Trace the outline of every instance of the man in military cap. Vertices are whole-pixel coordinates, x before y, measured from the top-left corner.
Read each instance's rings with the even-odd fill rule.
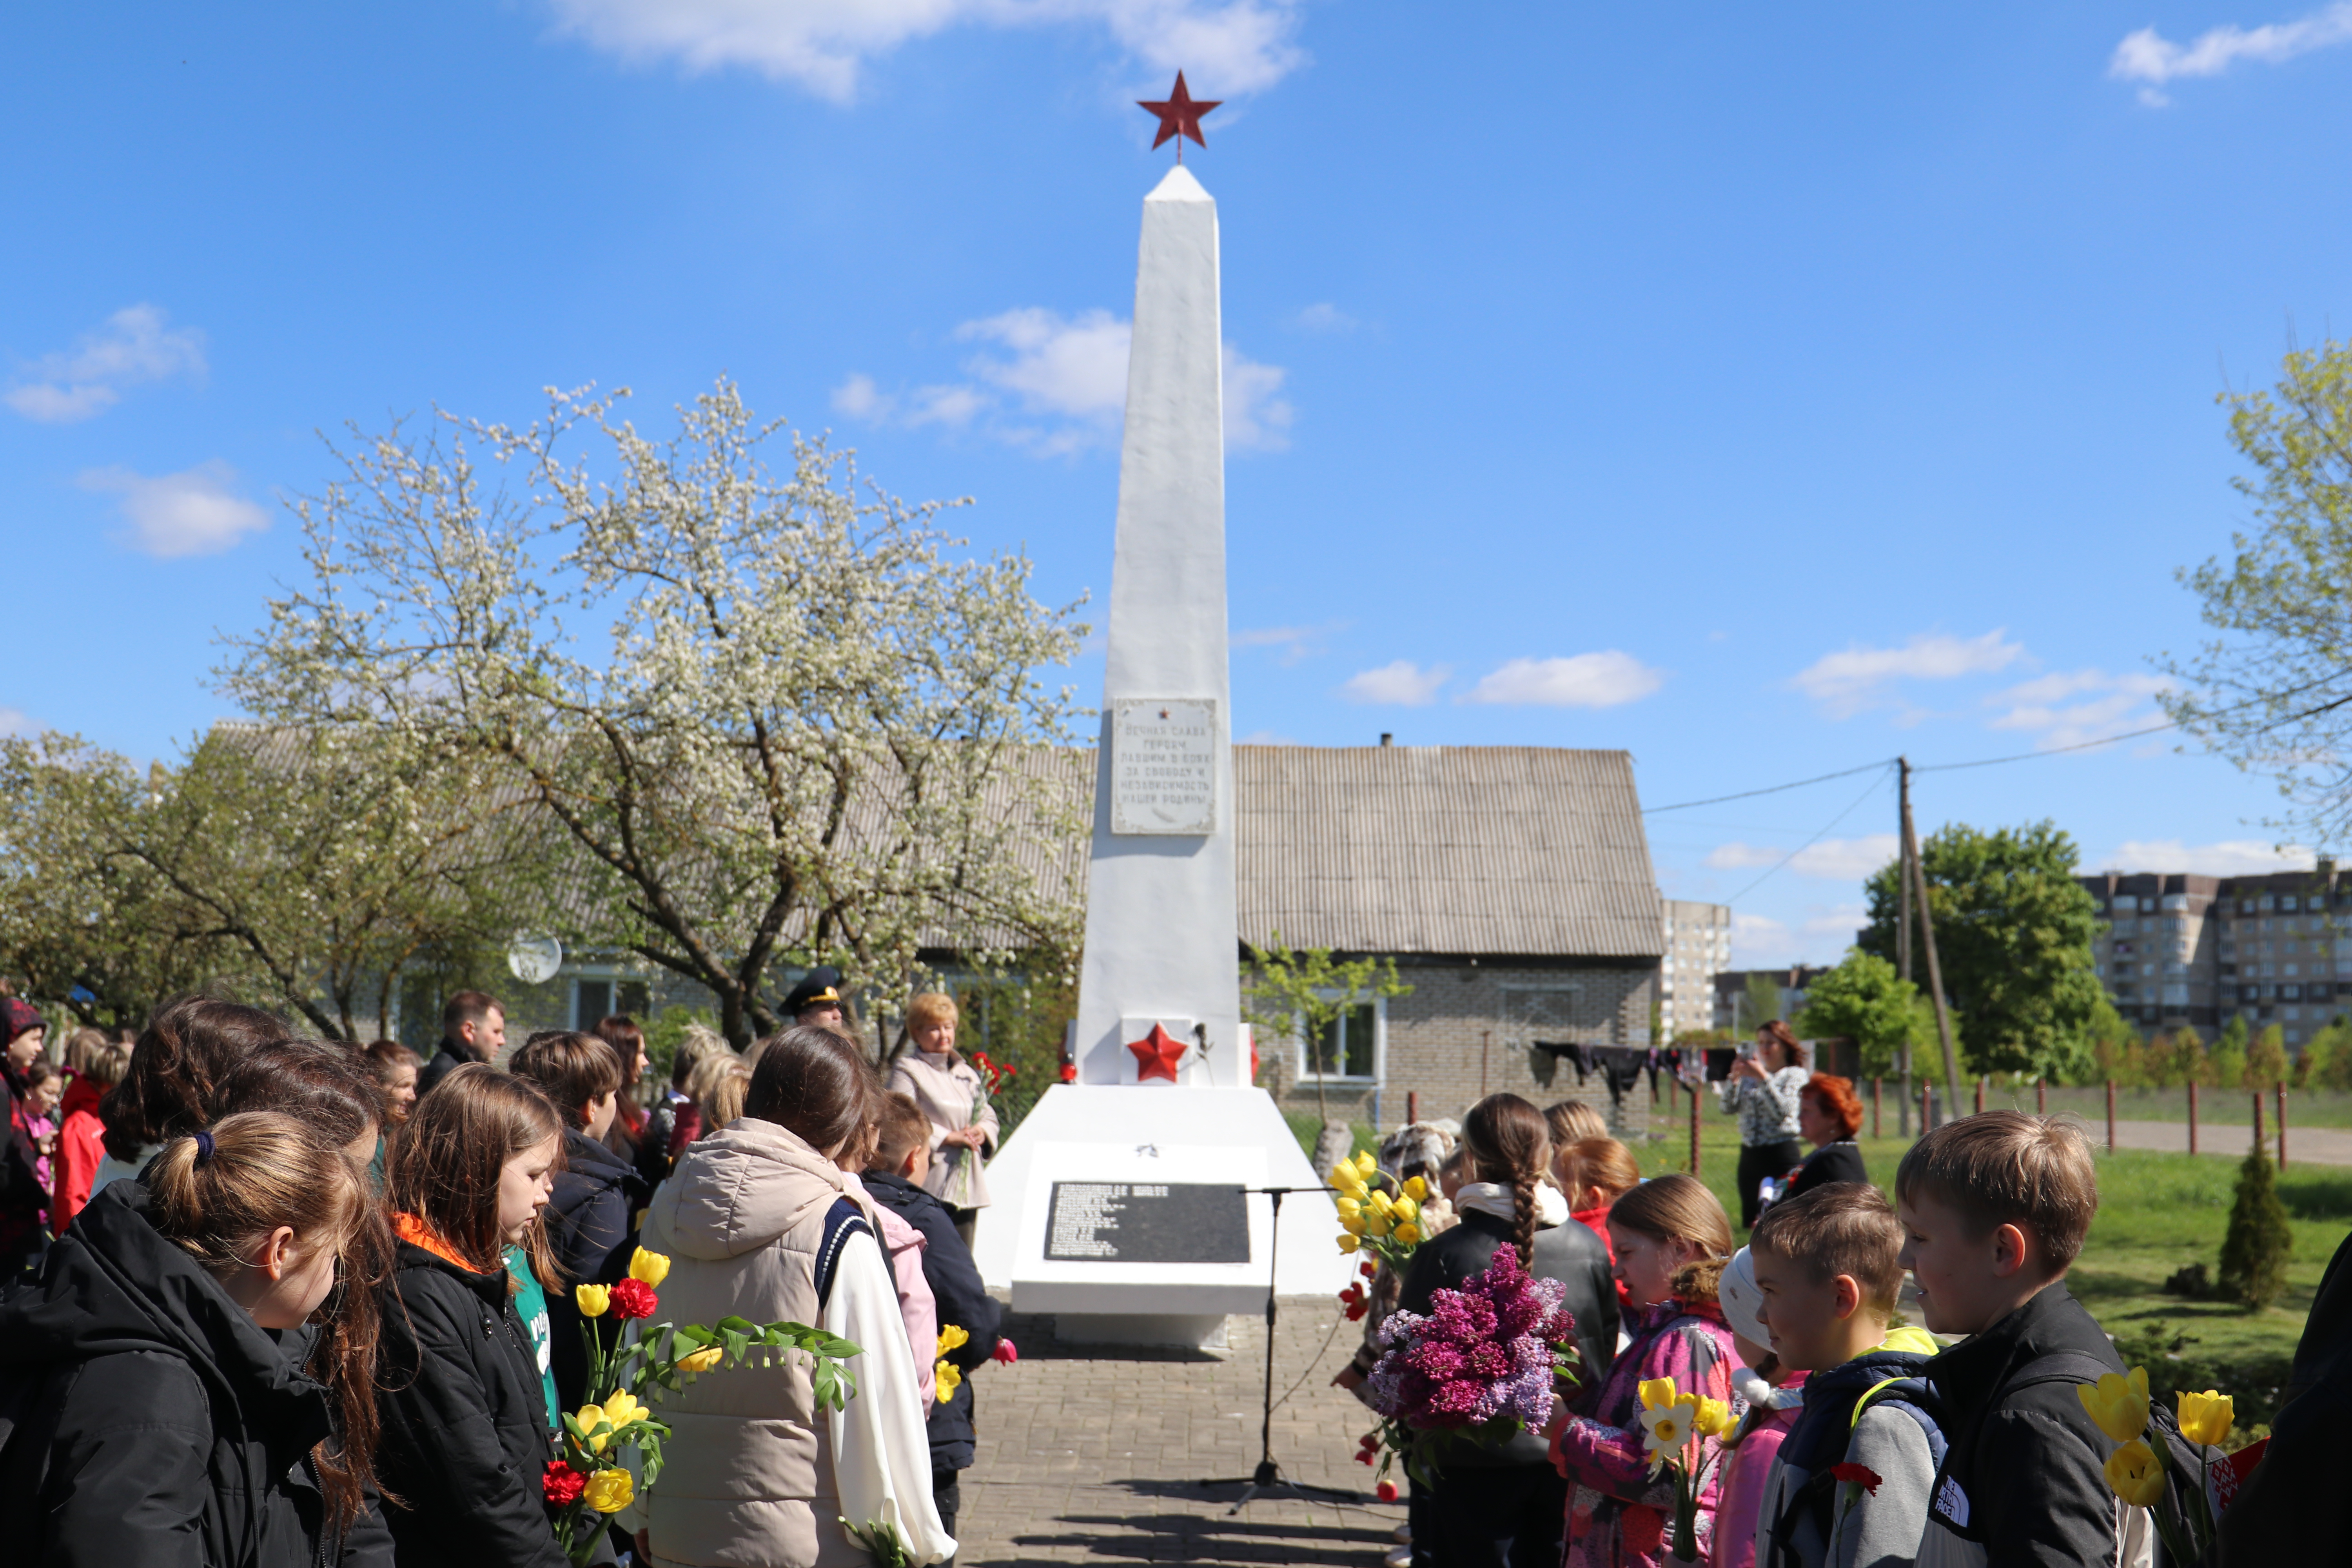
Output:
[[[795,1024],[800,1026],[821,1025],[842,1030],[845,1026],[844,1007],[839,992],[841,977],[837,968],[822,965],[813,968],[785,999],[785,1010],[795,1015]]]

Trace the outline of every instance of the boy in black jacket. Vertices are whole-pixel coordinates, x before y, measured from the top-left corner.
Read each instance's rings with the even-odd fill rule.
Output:
[[[1931,1489],[1928,1525],[1917,1561],[1921,1568],[1991,1563],[2000,1568],[2115,1563],[2125,1545],[2126,1514],[2103,1473],[2110,1445],[2079,1399],[2077,1385],[2125,1369],[2111,1342],[2063,1284],[2097,1208],[2095,1176],[2087,1141],[2073,1123],[1996,1110],[1948,1123],[1915,1143],[1899,1166],[1895,1194],[1906,1237],[1900,1260],[1914,1275],[1927,1327],[1937,1333],[1970,1336],[1927,1363],[1925,1374],[1944,1405],[1941,1426],[1950,1447]]]
[[[878,1146],[861,1180],[873,1201],[893,1208],[927,1237],[922,1270],[937,1303],[937,1321],[943,1331],[951,1325],[964,1329],[967,1341],[943,1356],[961,1377],[950,1397],[930,1406],[928,1418],[936,1504],[943,1528],[952,1535],[960,1502],[959,1472],[974,1462],[973,1391],[968,1374],[994,1356],[999,1344],[1000,1306],[986,1291],[970,1251],[956,1230],[948,1208],[919,1185],[929,1165],[930,1124],[916,1102],[905,1093],[888,1094],[878,1131]]]

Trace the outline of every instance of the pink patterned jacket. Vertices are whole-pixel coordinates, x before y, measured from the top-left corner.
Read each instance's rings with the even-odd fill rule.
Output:
[[[1574,1414],[1551,1440],[1554,1464],[1571,1483],[1567,1522],[1566,1568],[1657,1568],[1675,1497],[1672,1476],[1651,1477],[1639,1414],[1639,1383],[1671,1377],[1678,1387],[1745,1408],[1731,1388],[1730,1373],[1739,1361],[1716,1304],[1669,1300],[1647,1308],[1630,1326],[1633,1342],[1616,1359],[1605,1381],[1580,1394]],[[1700,1557],[1707,1555],[1722,1480],[1716,1439],[1704,1439],[1699,1458],[1707,1476],[1698,1501],[1697,1528]]]

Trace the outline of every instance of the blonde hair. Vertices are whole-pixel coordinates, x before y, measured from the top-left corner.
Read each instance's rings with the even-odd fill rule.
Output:
[[[1586,1139],[1611,1137],[1605,1118],[1591,1101],[1580,1100],[1567,1100],[1545,1109],[1544,1115],[1555,1150]]]
[[[99,1087],[110,1088],[123,1078],[131,1057],[131,1047],[93,1027],[78,1030],[68,1042],[64,1064],[79,1077]]]
[[[2032,1116],[2014,1110],[1993,1110],[1952,1121],[1926,1135],[1906,1152],[1898,1168],[1895,1189],[1899,1203],[1922,1195],[1955,1209],[1973,1236],[1982,1237],[2004,1223],[2030,1231],[2048,1267],[2062,1275],[2077,1257],[2098,1205],[2098,1190],[2090,1144],[2080,1123],[2069,1118]]]
[[[726,1039],[707,1025],[695,1022],[687,1025],[675,1048],[670,1078],[674,1089],[684,1089],[694,1069],[707,1057],[721,1052],[734,1054]]]
[[[959,1021],[960,1014],[956,1004],[951,996],[942,993],[924,993],[917,994],[910,999],[906,1009],[905,1025],[910,1035],[917,1030],[940,1023],[953,1023]]]
[[[687,1091],[701,1110],[703,1132],[716,1132],[741,1116],[751,1074],[750,1064],[730,1050],[709,1056],[697,1064]]]
[[[1899,1258],[1904,1235],[1894,1208],[1876,1187],[1864,1183],[1833,1183],[1776,1203],[1759,1221],[1750,1237],[1749,1249],[1769,1252],[1801,1267],[1816,1285],[1842,1275],[1854,1279],[1862,1292],[1864,1303],[1884,1322],[1891,1321],[1897,1305],[1904,1271]]]
[[[1609,1223],[1663,1242],[1684,1242],[1699,1247],[1703,1257],[1677,1269],[1673,1280],[1673,1293],[1685,1300],[1712,1301],[1716,1296],[1716,1282],[1732,1250],[1732,1228],[1721,1203],[1700,1180],[1685,1173],[1671,1173],[1643,1183],[1617,1198],[1610,1208]]]
[[[1640,1168],[1628,1149],[1619,1141],[1606,1136],[1582,1139],[1558,1151],[1554,1166],[1571,1202],[1581,1200],[1583,1187],[1598,1187],[1607,1204],[1641,1184]]]

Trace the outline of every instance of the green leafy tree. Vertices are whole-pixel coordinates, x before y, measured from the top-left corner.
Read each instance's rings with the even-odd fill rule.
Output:
[[[2238,1081],[2248,1089],[2263,1089],[2287,1081],[2291,1069],[2282,1026],[2274,1024],[2263,1030],[2246,1053]]]
[[[2231,482],[2250,505],[2254,523],[2231,536],[2231,550],[2179,575],[2218,635],[2187,657],[2163,656],[2155,662],[2183,683],[2158,700],[2185,730],[2246,770],[2273,774],[2287,805],[2282,823],[2320,843],[2338,841],[2352,826],[2352,780],[2340,761],[2352,747],[2352,618],[2346,616],[2346,583],[2352,582],[2352,344],[2330,341],[2286,354],[2278,384],[2270,389],[2222,394],[2219,400],[2229,411],[2229,439],[2251,469]]]
[[[1818,977],[1806,992],[1807,1000],[1795,1026],[1805,1038],[1845,1037],[1855,1041],[1864,1074],[1883,1074],[1894,1070],[1905,1042],[1920,1043],[1921,1001],[1916,986],[1902,979],[1888,960],[1856,948],[1848,950],[1838,965]],[[1932,1016],[1927,1019],[1927,1038],[1932,1038]]]
[[[2293,1066],[2293,1087],[2338,1090],[2352,1089],[2352,1022],[2339,1016],[2315,1034]]]
[[[2202,1070],[2195,1079],[2201,1084],[2216,1088],[2235,1089],[2242,1086],[2247,1074],[2248,1050],[2225,1037],[2206,1056]]]
[[[1783,1000],[1781,988],[1766,974],[1751,973],[1746,979],[1744,990],[1746,1007],[1738,1022],[1750,1033],[1765,1023],[1782,1016]]]
[[[2217,1287],[2222,1295],[2258,1310],[2276,1300],[2286,1289],[2285,1270],[2293,1254],[2293,1231],[2285,1210],[2277,1194],[2274,1172],[2264,1152],[2257,1145],[2242,1163],[2221,1256]]]
[[[1932,835],[1920,848],[1941,966],[1968,1072],[2027,1071],[2069,1081],[2095,1068],[2094,1030],[2105,994],[2094,973],[2091,945],[2096,920],[2090,894],[2074,880],[2078,851],[2070,835],[2045,822],[1987,833],[1955,823]],[[1889,961],[1895,957],[1900,862],[1889,862],[1864,883],[1870,920],[1857,945]],[[1913,975],[1927,974],[1923,937],[1915,920]]]
[[[1243,974],[1243,1015],[1260,1040],[1306,1042],[1318,1070],[1315,1075],[1318,1116],[1329,1126],[1324,1079],[1338,1067],[1341,1018],[1376,1000],[1409,994],[1412,988],[1400,981],[1393,958],[1335,959],[1328,949],[1293,950],[1285,945],[1277,930],[1264,946],[1251,950]]]

